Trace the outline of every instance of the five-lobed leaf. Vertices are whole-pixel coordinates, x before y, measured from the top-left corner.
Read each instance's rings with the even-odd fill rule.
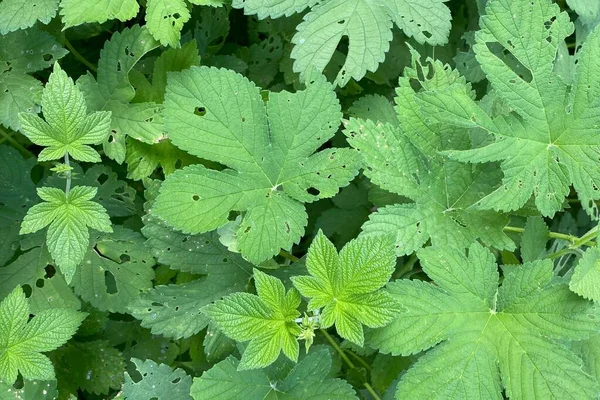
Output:
[[[467,398],[500,399],[503,386],[509,398],[592,398],[598,389],[597,382],[582,370],[582,360],[562,344],[594,336],[598,329],[598,311],[595,306],[572,293],[562,278],[553,277],[553,266],[549,260],[527,263],[515,269],[505,277],[500,288],[498,270],[491,252],[478,244],[473,244],[466,255],[462,250],[438,247],[423,249],[418,253],[423,269],[436,284],[415,280],[398,280],[388,286],[391,294],[404,308],[396,320],[386,327],[373,332],[367,343],[387,353],[409,355],[434,347],[417,361],[400,380],[395,398],[425,398],[462,399]]]
[[[300,314],[297,309],[300,304],[300,295],[296,289],[292,288],[286,294],[284,285],[280,280],[255,269],[254,273],[257,295],[239,292],[233,293],[214,303],[203,308],[202,312],[214,319],[218,327],[228,336],[235,340],[242,342],[250,341],[243,354],[238,369],[253,369],[265,367],[273,363],[282,351],[291,361],[297,361],[299,353],[299,345],[297,339],[300,329],[295,320]]]
[[[253,263],[259,263],[277,254],[281,248],[288,249],[300,240],[307,222],[307,214],[303,203],[334,196],[340,187],[348,184],[358,172],[360,157],[354,150],[346,148],[331,148],[315,153],[320,146],[333,136],[340,122],[340,106],[332,87],[322,76],[316,76],[305,90],[294,93],[284,92],[270,93],[266,106],[257,87],[247,79],[231,71],[205,67],[193,67],[189,70],[170,75],[165,102],[165,125],[174,144],[196,156],[223,164],[228,168],[222,171],[208,169],[201,165],[193,165],[177,171],[166,178],[152,211],[171,225],[186,233],[202,233],[216,229],[226,224],[232,211],[244,213],[237,235],[240,250],[243,256]]]
[[[29,304],[21,287],[16,287],[11,293],[0,302],[0,380],[13,384],[16,380],[19,372],[26,379],[51,380],[55,379],[54,369],[49,359],[41,353],[53,350],[61,346],[74,335],[86,314],[68,309],[53,309],[42,311],[29,320]]]
[[[313,310],[323,309],[320,314],[320,326],[325,329],[335,324],[336,330],[341,337],[361,346],[364,342],[363,324],[374,329],[384,326],[392,320],[397,313],[398,306],[390,295],[381,289],[389,280],[395,268],[395,249],[393,239],[388,236],[364,237],[350,241],[338,254],[333,244],[319,231],[309,249],[306,264],[310,276],[292,276],[293,283],[303,296],[309,298],[308,309]]]
[[[20,234],[24,234],[36,232],[48,226],[46,241],[50,253],[63,274],[67,282],[70,283],[77,267],[83,259],[89,242],[89,234],[88,227],[103,232],[112,232],[111,222],[105,208],[92,200],[95,196],[98,189],[86,186],[76,186],[68,193],[56,188],[42,187],[37,189],[38,196],[45,201],[30,208],[22,222]]]
[[[600,199],[600,167],[596,154],[600,149],[600,139],[597,133],[599,84],[593,77],[598,71],[598,49],[600,41],[600,30],[595,30],[587,39],[579,53],[573,83],[569,87],[553,68],[559,45],[574,31],[567,14],[549,0],[523,1],[498,0],[489,2],[473,47],[480,64],[497,95],[513,112],[492,118],[477,102],[452,88],[438,88],[420,99],[422,106],[431,117],[445,124],[471,128],[481,128],[492,134],[495,140],[490,144],[470,150],[447,152],[456,160],[476,163],[500,161],[504,176],[501,186],[477,203],[479,208],[509,211],[520,209],[533,195],[537,207],[544,216],[553,216],[562,206],[572,184],[584,208],[593,217],[595,208],[594,200]],[[529,77],[518,74],[495,53],[490,48],[490,44],[499,45],[512,54],[530,73]]]

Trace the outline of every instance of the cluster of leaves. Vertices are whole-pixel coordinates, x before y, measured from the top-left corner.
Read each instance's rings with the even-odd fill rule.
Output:
[[[0,0],[0,393],[10,398],[61,399],[351,399],[596,399],[600,394],[600,252],[597,243],[600,189],[600,0],[499,0],[97,0]]]

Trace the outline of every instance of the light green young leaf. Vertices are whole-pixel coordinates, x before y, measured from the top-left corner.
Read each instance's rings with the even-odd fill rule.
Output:
[[[32,113],[20,113],[19,116],[22,127],[22,132],[35,144],[46,147],[39,153],[38,161],[45,161],[54,160],[62,157],[67,153],[76,160],[92,162],[101,162],[100,155],[89,145],[102,143],[109,134],[111,112],[96,112],[88,114],[83,94],[75,85],[70,77],[56,64],[42,95],[42,110],[45,120]]]
[[[0,35],[4,35],[10,32],[20,29],[28,28],[34,25],[38,20],[46,25],[56,14],[58,7],[59,0],[3,0],[0,4]]]
[[[121,21],[126,21],[136,16],[139,11],[139,6],[136,0],[102,0],[98,1],[62,0],[60,6],[60,14],[64,23],[66,28],[83,24],[96,22],[103,23],[108,20],[117,19]]]
[[[67,194],[58,188],[44,187],[37,189],[38,196],[45,202],[37,204],[29,209],[21,226],[20,234],[33,233],[48,226],[46,241],[51,255],[63,274],[67,283],[71,282],[76,269],[83,259],[89,242],[89,236],[88,227],[103,232],[112,232],[111,222],[105,209],[97,203],[90,200],[97,194],[97,189],[93,187],[81,186],[76,186]]]
[[[334,245],[319,231],[309,249],[306,264],[310,276],[295,276],[291,278],[294,285],[304,297],[310,298],[308,310],[317,310],[323,308],[320,319],[320,327],[327,328],[334,324],[340,336],[360,346],[364,344],[363,324],[374,329],[384,326],[392,320],[399,310],[398,306],[389,294],[381,289],[389,280],[395,268],[395,250],[392,238],[388,236],[370,237],[356,239],[348,243],[338,254]]]
[[[444,247],[431,247],[420,250],[418,254],[423,269],[436,284],[416,280],[399,280],[389,285],[390,294],[405,309],[391,324],[372,333],[367,343],[385,353],[408,355],[435,347],[419,359],[400,380],[395,398],[484,399],[502,399],[502,386],[509,398],[522,399],[555,398],[570,398],[592,399],[597,393],[598,383],[582,369],[583,361],[563,344],[587,338],[597,334],[599,313],[596,306],[572,293],[562,278],[554,277],[552,261],[547,260],[524,264],[506,276],[499,288],[498,267],[491,252],[478,244],[472,244],[466,256],[463,250]]]
[[[103,148],[107,156],[121,163],[125,160],[126,153],[125,140],[127,136],[146,143],[155,143],[164,138],[162,123],[162,107],[154,102],[130,103],[134,98],[136,93],[129,79],[129,74],[135,65],[145,54],[158,47],[159,43],[152,37],[147,28],[136,25],[121,32],[115,33],[105,45],[100,54],[97,79],[90,74],[81,76],[77,81],[77,85],[85,95],[85,100],[89,109],[111,111],[112,115],[110,134],[107,140],[103,141]]]
[[[159,41],[163,46],[180,47],[181,30],[183,26],[190,18],[190,13],[184,0],[147,0],[146,18],[147,26],[149,31],[155,39]]]
[[[576,265],[569,284],[570,289],[574,292],[585,298],[598,302],[600,302],[600,249],[594,247],[588,249]]]
[[[417,42],[438,45],[446,43],[450,30],[450,11],[444,4],[447,0],[334,0],[326,2],[321,2],[315,6],[304,16],[304,20],[297,28],[297,32],[292,41],[295,45],[290,56],[295,60],[292,68],[303,76],[312,69],[322,72],[330,61],[342,37],[347,36],[349,40],[349,45],[347,57],[336,78],[336,84],[343,86],[352,78],[359,80],[369,71],[375,71],[384,58],[392,38],[392,21],[408,35],[414,37]]]
[[[354,112],[376,120],[351,118],[345,125],[345,133],[351,146],[360,151],[367,166],[364,173],[373,183],[385,190],[412,200],[379,208],[362,227],[365,235],[395,234],[398,255],[409,254],[421,247],[429,240],[436,246],[468,247],[476,239],[500,249],[514,249],[514,244],[503,231],[509,219],[494,211],[473,210],[471,206],[493,189],[495,183],[499,183],[500,175],[497,166],[486,166],[477,168],[441,157],[439,153],[449,146],[466,147],[470,146],[467,133],[459,129],[442,129],[427,121],[427,114],[419,109],[417,102],[422,93],[414,91],[412,81],[417,79],[424,89],[432,91],[439,87],[447,85],[468,96],[472,96],[470,88],[456,72],[445,69],[443,64],[438,61],[423,65],[419,60],[419,54],[413,50],[413,65],[405,70],[405,76],[400,79],[395,98],[397,116],[393,117],[389,111],[377,113],[357,107]]]
[[[55,379],[54,369],[49,359],[41,353],[51,351],[59,347],[72,337],[87,314],[67,309],[53,309],[42,311],[28,321],[30,314],[28,302],[21,287],[16,287],[11,293],[0,302],[0,380],[11,384],[15,382],[19,373],[26,379],[51,380]]]
[[[73,277],[72,283],[75,293],[102,311],[118,312],[123,313],[127,312],[127,305],[139,298],[141,294],[151,288],[154,275],[153,267],[155,262],[149,251],[144,245],[143,237],[138,233],[115,225],[115,231],[111,234],[95,233],[79,267]]]
[[[191,390],[192,397],[196,400],[202,400],[208,398],[219,400],[236,400],[242,397],[247,400],[262,400],[276,396],[290,400],[322,399],[353,400],[358,399],[353,388],[348,383],[341,379],[334,379],[327,377],[331,369],[331,355],[327,349],[322,349],[309,354],[284,377],[276,375],[273,370],[241,370],[239,361],[232,357],[223,360],[207,371],[199,378],[195,378]]]
[[[142,380],[135,382],[127,371],[125,374],[125,382],[123,386],[123,394],[125,398],[133,400],[151,398],[158,400],[191,400],[190,391],[192,383],[192,378],[185,373],[182,369],[171,369],[168,365],[155,363],[153,360],[148,359],[144,361],[132,357],[131,361],[135,364],[137,372],[142,375]]]
[[[474,48],[477,59],[496,93],[514,112],[492,118],[471,98],[448,88],[434,91],[423,97],[421,105],[431,117],[447,124],[470,128],[481,128],[492,134],[495,139],[493,143],[472,150],[448,152],[450,156],[458,160],[476,163],[500,161],[504,176],[500,187],[477,203],[478,208],[510,211],[520,209],[533,195],[537,207],[544,216],[553,216],[562,206],[572,184],[584,208],[593,217],[596,211],[594,201],[600,199],[600,166],[595,155],[600,149],[600,139],[594,127],[598,122],[600,84],[593,78],[599,71],[598,62],[600,43],[600,30],[596,30],[588,37],[581,50],[572,85],[568,86],[553,69],[558,47],[574,30],[568,16],[549,0],[531,1],[493,1],[488,3],[486,14],[481,21],[482,30],[477,33]],[[490,49],[489,43],[498,43],[532,73],[530,77],[521,77]]]
[[[293,288],[286,293],[284,285],[280,280],[255,269],[254,273],[257,295],[246,293],[236,292],[214,303],[203,308],[202,312],[212,318],[220,329],[229,337],[240,342],[250,341],[244,352],[239,366],[239,370],[261,368],[269,365],[277,359],[281,351],[292,361],[297,361],[299,353],[299,345],[296,337],[300,332],[300,328],[294,321],[300,314],[297,309],[300,303],[300,294]]]
[[[308,219],[303,202],[310,202],[335,195],[340,187],[348,184],[356,174],[360,163],[360,156],[351,149],[332,148],[312,154],[334,134],[340,121],[340,107],[332,87],[321,77],[316,76],[306,90],[292,94],[287,92],[270,93],[266,108],[257,86],[234,72],[204,67],[193,67],[189,70],[170,75],[165,104],[166,125],[173,143],[195,156],[223,164],[228,168],[223,171],[212,170],[199,165],[187,167],[168,176],[161,188],[153,212],[178,229],[188,233],[201,233],[213,230],[227,223],[231,211],[245,212],[237,234],[242,255],[252,262],[259,263],[278,253],[280,248],[288,249],[301,238]]]

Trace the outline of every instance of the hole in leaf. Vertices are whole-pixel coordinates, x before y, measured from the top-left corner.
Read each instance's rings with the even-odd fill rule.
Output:
[[[44,286],[44,279],[37,279],[36,283],[36,287],[41,288],[45,287]]]
[[[193,195],[192,198],[194,201],[199,201],[200,199],[201,198],[197,195]]]
[[[202,116],[206,115],[206,109],[203,107],[196,107],[194,111],[194,114],[198,116]]]
[[[106,289],[107,293],[112,294],[118,293],[116,280],[114,276],[110,271],[106,270],[104,274]]]

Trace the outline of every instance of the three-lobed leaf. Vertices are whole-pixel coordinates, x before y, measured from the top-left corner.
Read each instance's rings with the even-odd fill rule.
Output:
[[[68,309],[51,309],[40,312],[29,321],[29,304],[21,287],[16,287],[11,293],[0,302],[0,380],[10,383],[15,383],[19,372],[26,379],[51,380],[55,379],[54,369],[49,359],[41,353],[51,351],[61,346],[74,335],[86,314]]]
[[[239,369],[252,369],[265,367],[273,363],[282,351],[290,360],[297,361],[299,353],[299,345],[297,339],[300,329],[295,320],[300,314],[297,309],[300,304],[300,295],[296,289],[292,288],[286,294],[284,285],[280,280],[255,269],[254,273],[257,295],[239,292],[233,293],[214,303],[203,308],[202,312],[212,318],[220,329],[228,336],[237,341],[244,342],[249,341],[240,361]]]
[[[42,187],[37,189],[38,196],[45,201],[30,208],[22,222],[20,234],[34,233],[48,226],[46,241],[50,253],[69,284],[72,279],[76,269],[83,259],[89,242],[89,234],[88,227],[101,232],[112,232],[111,222],[105,208],[92,200],[96,195],[98,189],[86,186],[76,186],[68,193],[56,188]]]

